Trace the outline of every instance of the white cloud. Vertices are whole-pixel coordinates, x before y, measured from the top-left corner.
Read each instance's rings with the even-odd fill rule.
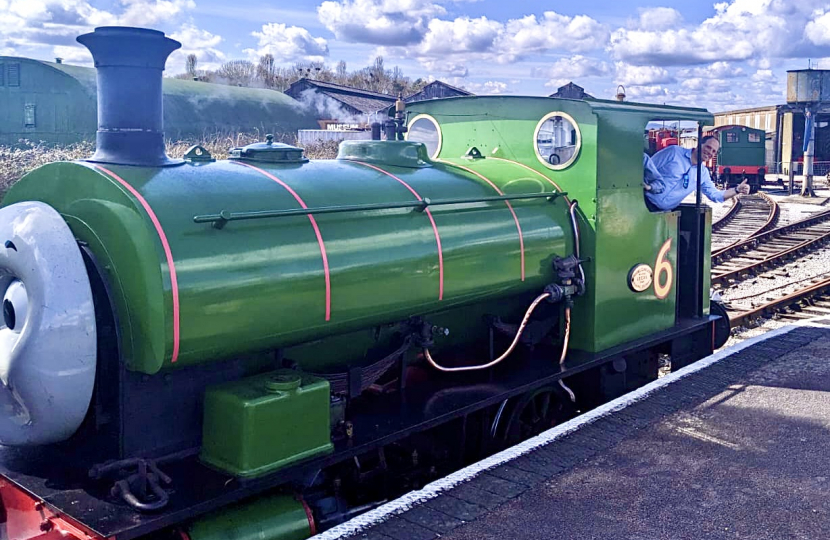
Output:
[[[69,46],[56,46],[52,48],[55,58],[61,58],[63,62],[75,65],[83,65],[92,67],[93,63],[93,59],[91,54],[85,47]]]
[[[472,18],[460,17],[451,21],[439,19],[430,20],[420,42],[416,45],[405,47],[386,47],[386,52],[393,56],[415,59],[429,70],[445,73],[458,74],[460,65],[477,65],[510,64],[533,55],[591,50],[603,46],[607,40],[608,32],[607,28],[590,17],[584,16],[569,17],[548,11],[539,19],[532,15],[502,23],[485,17]]]
[[[557,81],[566,80],[575,80],[590,77],[602,77],[610,74],[611,69],[608,63],[592,58],[587,57],[580,55],[575,55],[571,57],[560,59],[550,66],[545,68],[539,67],[534,68],[531,72],[532,76],[537,77],[546,77]],[[549,83],[544,86],[550,86]]]
[[[722,79],[740,77],[745,75],[743,68],[736,66],[729,62],[721,61],[716,62],[704,67],[697,67],[689,69],[680,69],[677,73],[678,77],[683,78],[695,77],[706,78],[717,78]]]
[[[723,43],[699,28],[694,30],[682,29],[659,31],[627,30],[621,29],[614,32],[611,37],[609,50],[616,59],[632,64],[665,66],[708,63],[720,60],[743,60],[749,58],[755,50],[752,44],[736,35],[726,48]]]
[[[340,40],[381,45],[401,46],[420,42],[427,30],[429,22],[432,18],[446,13],[443,7],[427,0],[329,0],[322,3],[317,10],[319,20]]]
[[[620,62],[615,63],[616,71],[615,82],[627,86],[635,86],[669,84],[677,81],[665,68],[654,66],[634,66]]]
[[[681,88],[688,91],[703,92],[710,94],[719,94],[731,91],[734,86],[734,82],[730,80],[702,78],[691,78],[683,80],[681,84]]]
[[[421,60],[421,65],[428,70],[442,73],[442,74],[454,77],[467,77],[469,71],[466,63],[463,61],[440,60],[436,59],[426,58]]]
[[[121,0],[122,5],[126,6],[125,12],[118,17],[118,24],[122,25],[142,27],[150,27],[161,22],[166,22],[171,20],[186,11],[194,9],[196,5],[194,0]]]
[[[658,7],[654,8],[640,8],[640,17],[638,23],[640,29],[664,28],[676,26],[682,23],[683,17],[676,9],[663,7]]]
[[[85,62],[88,57],[84,52],[84,48],[74,41],[78,35],[92,31],[95,27],[115,25],[125,26],[156,27],[162,24],[170,24],[196,6],[194,0],[122,0],[109,11],[96,7],[87,0],[0,0],[0,43],[6,43],[5,47],[34,50],[48,48],[54,53],[69,61]]]
[[[252,35],[258,39],[258,45],[256,49],[245,49],[245,53],[253,60],[257,60],[265,54],[271,54],[277,62],[306,61],[322,61],[329,53],[327,42],[324,38],[315,38],[304,28],[277,23],[269,23],[262,26],[262,32],[252,32]]]
[[[721,61],[736,61],[813,56],[826,56],[830,51],[830,16],[826,0],[818,10],[815,2],[808,0],[733,0],[715,4],[715,13],[699,25],[655,30],[655,26],[632,29],[619,29],[612,34],[609,50],[617,59],[640,65],[677,65],[700,64]]]
[[[491,21],[484,17],[475,19],[461,18],[450,21],[435,19],[429,22],[429,28],[417,50],[420,56],[436,58],[451,54],[487,52],[493,49],[495,41],[499,36],[502,30],[502,25],[496,21]]]
[[[508,94],[508,84],[504,82],[491,80],[480,83],[464,82],[464,89],[465,89],[477,95],[499,95]]]
[[[182,43],[182,47],[170,55],[165,71],[172,73],[179,73],[185,70],[186,59],[188,55],[195,54],[197,59],[197,70],[216,70],[227,60],[226,54],[218,48],[223,41],[222,37],[198,28],[191,24],[185,24],[176,32],[168,36]]]
[[[759,69],[752,75],[751,79],[753,82],[766,83],[774,83],[778,82],[778,78],[774,75],[771,69]]]
[[[830,12],[821,12],[815,14],[814,18],[807,23],[804,33],[810,42],[817,45],[830,45]]]
[[[660,85],[649,85],[647,86],[633,86],[630,88],[626,88],[627,100],[634,101],[665,102],[667,98],[670,94],[668,89]],[[663,98],[661,100],[657,98]]]
[[[754,58],[749,60],[748,63],[750,66],[755,67],[759,69],[768,69],[773,65],[769,58],[761,57],[763,58]]]
[[[518,19],[514,19],[507,22],[501,38],[497,46],[500,54],[511,60],[539,52],[554,51],[582,52],[594,50],[605,45],[609,35],[607,27],[592,18],[582,15],[570,17],[548,10],[539,21],[534,14]]]

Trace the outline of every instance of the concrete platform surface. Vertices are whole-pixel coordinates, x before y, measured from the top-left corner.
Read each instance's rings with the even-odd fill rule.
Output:
[[[830,539],[830,328],[803,326],[783,329],[710,357],[531,440],[324,533],[318,538],[398,539],[610,539]]]

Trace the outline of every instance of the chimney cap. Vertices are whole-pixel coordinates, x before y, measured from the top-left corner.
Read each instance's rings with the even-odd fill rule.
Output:
[[[87,47],[93,55],[95,68],[111,66],[149,68],[164,70],[166,60],[169,54],[181,47],[181,43],[165,36],[163,32],[155,30],[142,28],[115,26],[96,27],[93,32],[77,36],[76,41]]]

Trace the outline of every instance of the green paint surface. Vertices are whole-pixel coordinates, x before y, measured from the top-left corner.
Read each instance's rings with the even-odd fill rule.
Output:
[[[638,293],[629,288],[628,272],[639,263],[655,268],[661,246],[671,241],[665,260],[677,277],[677,214],[648,212],[642,194],[643,129],[652,120],[690,120],[711,123],[711,114],[702,110],[612,102],[520,97],[470,97],[409,104],[410,115],[429,114],[439,123],[443,143],[435,161],[406,142],[369,143],[370,151],[350,143],[351,159],[313,161],[303,164],[257,164],[276,180],[239,164],[224,162],[156,169],[110,166],[141,194],[154,211],[168,239],[176,271],[180,306],[180,351],[176,364],[171,364],[173,345],[173,301],[170,269],[152,221],[133,195],[118,183],[78,163],[51,164],[35,171],[16,184],[3,203],[40,199],[60,210],[78,238],[89,243],[109,277],[121,330],[123,354],[129,368],[146,373],[283,347],[307,371],[341,370],[344,364],[360,365],[367,349],[392,340],[390,326],[418,314],[447,326],[452,332],[437,348],[480,344],[487,328],[475,314],[495,314],[509,320],[521,317],[528,302],[554,280],[553,258],[574,252],[567,202],[577,200],[582,255],[588,291],[574,303],[571,347],[593,353],[675,325],[676,283],[670,282],[666,297],[659,298],[653,287]],[[493,196],[567,192],[567,198],[483,202],[430,207],[429,212],[405,208],[314,215],[324,245],[329,272],[330,313],[327,321],[324,261],[314,226],[306,215],[231,222],[220,230],[192,220],[196,215],[295,209],[301,206],[286,185],[310,208]],[[569,115],[578,125],[581,145],[574,162],[555,170],[536,156],[534,135],[541,119],[556,111]],[[441,260],[433,224],[441,242]]]
[[[329,439],[329,383],[324,379],[303,375],[291,370],[279,370],[208,388],[205,393],[203,435],[200,459],[212,466],[239,476],[247,477],[258,476],[287,466],[299,460],[330,452],[334,449]]]
[[[187,529],[190,540],[302,540],[309,537],[311,533],[307,514],[301,503],[289,495],[278,494],[258,498],[253,501],[222,510],[192,523]]]

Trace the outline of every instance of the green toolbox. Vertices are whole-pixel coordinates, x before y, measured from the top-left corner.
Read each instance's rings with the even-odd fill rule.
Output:
[[[252,477],[271,472],[300,460],[333,451],[333,446],[330,441],[330,414],[329,383],[324,379],[284,369],[208,388],[205,395],[203,433],[201,460],[214,467],[242,477]]]

